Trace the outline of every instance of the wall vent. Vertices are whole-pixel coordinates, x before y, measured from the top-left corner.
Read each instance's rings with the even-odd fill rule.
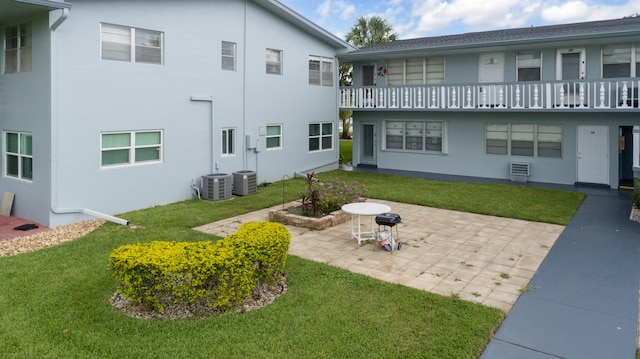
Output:
[[[257,179],[255,171],[239,171],[233,173],[233,194],[241,196],[255,194],[257,193]]]
[[[232,174],[209,174],[202,176],[202,188],[201,195],[203,199],[215,201],[227,199],[231,198],[232,194]]]
[[[528,177],[530,176],[530,171],[531,167],[530,163],[515,162],[511,162],[509,168],[511,179],[511,181],[520,182],[526,182]]]

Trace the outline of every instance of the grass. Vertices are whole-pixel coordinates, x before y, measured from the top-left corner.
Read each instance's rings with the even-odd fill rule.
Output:
[[[342,162],[343,164],[347,164],[352,163],[352,148],[353,144],[352,140],[340,140],[340,153],[342,158]]]
[[[446,297],[381,281],[326,265],[290,256],[287,265],[289,292],[270,305],[255,312],[204,319],[166,321],[132,319],[112,308],[107,300],[118,286],[110,271],[107,260],[111,251],[120,245],[157,240],[179,240],[183,241],[216,240],[213,236],[191,230],[195,226],[296,199],[305,187],[302,180],[294,179],[259,188],[258,194],[220,202],[193,200],[121,214],[138,228],[133,229],[109,223],[83,238],[47,249],[0,259],[0,351],[2,358],[87,358],[91,357],[172,358],[246,357],[263,358],[300,357],[322,358],[375,356],[381,358],[476,358],[505,315],[501,311],[451,297]],[[504,198],[502,213],[515,218],[546,216],[529,210],[530,202],[516,199],[532,197],[549,206],[545,211],[561,214],[558,222],[567,221],[582,199],[581,195],[519,187],[497,186],[447,184],[395,176],[335,171],[318,175],[331,181],[334,177],[366,184],[372,197],[431,205],[444,202],[450,208],[495,214],[493,196]],[[464,189],[467,194],[467,206],[459,191]]]

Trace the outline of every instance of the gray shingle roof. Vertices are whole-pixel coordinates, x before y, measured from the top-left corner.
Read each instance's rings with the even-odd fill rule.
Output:
[[[556,25],[542,26],[467,33],[460,34],[399,40],[387,43],[364,47],[350,53],[355,54],[374,52],[388,52],[417,49],[426,49],[503,44],[544,40],[548,41],[601,36],[611,36],[627,34],[640,35],[640,17],[632,17],[619,19]]]

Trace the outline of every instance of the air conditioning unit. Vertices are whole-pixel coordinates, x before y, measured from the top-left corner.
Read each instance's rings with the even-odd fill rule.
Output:
[[[530,176],[530,171],[531,167],[530,163],[518,162],[511,162],[509,168],[510,175],[511,181],[518,182],[526,182],[528,177]]]
[[[203,199],[215,201],[227,199],[231,198],[232,194],[232,174],[209,174],[202,176],[202,188],[201,195]]]
[[[257,193],[257,179],[255,171],[239,171],[233,173],[233,194],[241,196],[255,194]]]

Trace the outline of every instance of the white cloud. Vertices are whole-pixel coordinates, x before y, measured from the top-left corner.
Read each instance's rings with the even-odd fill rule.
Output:
[[[542,10],[541,14],[541,18],[546,21],[554,23],[569,22],[573,21],[576,19],[585,19],[589,17],[591,9],[584,1],[570,1],[565,3],[548,7]]]
[[[603,3],[599,2],[573,0],[549,7],[542,10],[540,16],[542,20],[551,23],[566,23],[599,20],[621,18],[625,16],[629,16],[640,12],[640,1],[636,0],[632,0],[618,5],[610,5],[610,2]]]
[[[353,4],[346,1],[340,0],[325,0],[317,7],[316,12],[320,15],[322,20],[326,20],[330,19],[335,16],[336,16],[343,20],[346,20],[352,17],[356,10],[356,6]]]
[[[415,0],[412,12],[418,19],[418,24],[412,35],[425,36],[436,34],[451,33],[451,26],[464,28],[463,32],[503,28],[508,28],[524,26],[529,23],[531,18],[535,15],[536,9],[540,8],[541,0],[492,0],[488,1],[466,0],[452,0],[448,1],[438,0]]]

